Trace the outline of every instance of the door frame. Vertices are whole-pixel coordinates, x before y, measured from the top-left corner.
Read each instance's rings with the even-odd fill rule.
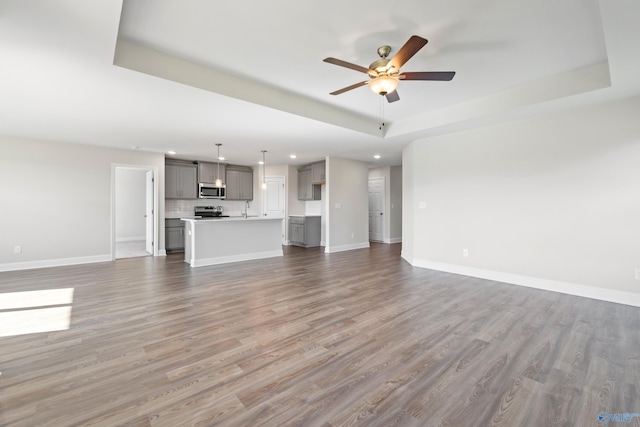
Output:
[[[151,184],[151,189],[147,184],[145,190],[145,196],[148,200],[152,200],[153,206],[152,216],[153,232],[152,236],[153,242],[153,249],[152,256],[159,256],[159,194],[159,187],[158,182],[159,170],[159,166],[130,164],[112,163],[111,182],[111,228],[110,232],[111,248],[111,259],[116,260],[116,208],[115,204],[117,191],[116,178],[117,169],[132,169],[141,170],[152,174],[153,180]]]
[[[153,255],[156,240],[154,239],[155,219],[155,214],[156,210],[154,206],[155,204],[154,188],[155,180],[155,175],[152,169],[145,172],[145,247],[146,251]]]

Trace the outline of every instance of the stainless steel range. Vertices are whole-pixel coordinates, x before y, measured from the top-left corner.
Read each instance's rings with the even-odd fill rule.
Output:
[[[229,217],[229,215],[223,215],[223,206],[195,206],[194,211],[194,216],[199,216],[205,218],[218,218]]]

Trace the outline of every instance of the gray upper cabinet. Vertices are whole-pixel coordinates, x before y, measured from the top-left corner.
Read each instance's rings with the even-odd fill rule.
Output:
[[[226,200],[253,200],[253,168],[233,166],[229,165],[226,169]]]
[[[321,200],[321,186],[313,183],[312,170],[312,166],[308,165],[298,169],[298,200]]]
[[[225,178],[226,164],[220,164],[212,162],[198,162],[198,182],[203,183],[215,183],[215,181],[219,176],[224,182]],[[219,175],[218,172],[218,167],[219,169]]]
[[[325,175],[325,161],[321,161],[323,162],[313,163],[311,166],[312,174],[311,172],[312,178],[312,183],[315,184],[320,184],[325,183],[326,180]]]
[[[197,199],[197,169],[196,165],[190,164],[171,164],[167,163],[165,166],[165,198],[182,199]]]
[[[313,200],[312,194],[311,171],[311,167],[306,167],[298,169],[298,200]]]

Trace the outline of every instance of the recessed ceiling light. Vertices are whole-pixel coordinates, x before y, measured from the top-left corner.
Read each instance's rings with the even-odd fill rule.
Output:
[[[381,155],[377,154],[375,155],[374,156],[375,159],[380,159],[381,157]]]
[[[169,155],[173,155],[177,154],[176,151],[171,150],[167,152]]]
[[[221,156],[217,158],[219,159],[217,160],[223,161],[226,159],[222,156]]]
[[[297,156],[295,154],[291,154],[290,157],[291,159],[295,159]]]
[[[259,160],[258,164],[262,165],[263,164],[265,163],[261,160]]]

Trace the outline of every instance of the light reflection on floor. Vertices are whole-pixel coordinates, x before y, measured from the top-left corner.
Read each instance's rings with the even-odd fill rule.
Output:
[[[70,323],[74,288],[62,288],[60,289],[0,293],[0,331],[0,337],[12,336],[32,333],[65,330],[70,328]]]

